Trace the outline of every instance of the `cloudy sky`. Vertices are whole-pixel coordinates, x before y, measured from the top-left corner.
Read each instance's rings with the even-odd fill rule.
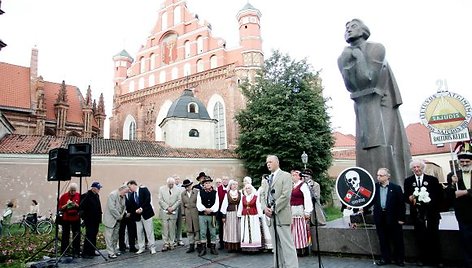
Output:
[[[457,93],[472,101],[472,89],[468,79],[471,74],[468,67],[472,60],[470,44],[472,0],[418,0],[414,1],[400,0],[362,0],[356,1],[340,0],[320,1],[298,0],[285,1],[249,0],[251,4],[261,11],[263,46],[265,56],[269,57],[272,51],[277,49],[299,60],[306,57],[315,70],[320,70],[326,97],[330,98],[329,105],[333,129],[345,133],[355,134],[353,105],[345,88],[337,67],[337,58],[346,44],[343,36],[345,23],[352,18],[361,18],[371,30],[370,41],[382,43],[386,48],[388,60],[396,77],[403,99],[403,104],[400,109],[405,125],[419,122],[419,108],[426,98],[437,92],[437,79],[446,79],[449,91]],[[46,80],[60,83],[63,79],[68,84],[76,85],[84,92],[90,84],[95,98],[103,91],[106,101],[107,116],[111,115],[113,88],[113,67],[112,56],[125,48],[133,57],[146,39],[157,20],[157,11],[164,0],[84,0],[80,1],[62,0],[3,0],[1,9],[6,12],[0,18],[0,37],[8,46],[0,51],[0,61],[22,66],[29,66],[31,48],[35,46],[39,49],[39,73]],[[214,36],[226,39],[228,49],[238,46],[238,27],[235,14],[246,4],[248,0],[187,0],[189,10],[212,24]]]

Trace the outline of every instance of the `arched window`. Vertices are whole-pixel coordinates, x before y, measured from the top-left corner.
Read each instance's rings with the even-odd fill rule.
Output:
[[[167,28],[168,26],[167,19],[168,21],[167,16],[167,12],[163,12],[161,18],[162,18],[161,20],[162,30],[168,29]]]
[[[174,8],[174,26],[180,23],[181,21],[181,8],[182,7],[178,6]]]
[[[161,71],[159,77],[159,83],[165,83],[166,81],[166,73],[165,71]]]
[[[145,64],[146,66],[145,62],[145,58],[143,57],[141,57],[139,63],[140,61],[140,73],[144,73],[146,71]]]
[[[129,90],[127,91],[131,92],[134,92],[135,88],[135,85],[134,80],[132,81],[130,81],[129,86]]]
[[[203,40],[202,36],[198,36],[196,42],[197,40],[197,54],[199,54],[203,53]]]
[[[149,86],[149,87],[154,86],[156,84],[155,79],[156,81],[155,76],[156,75],[152,74],[149,76],[149,82],[148,80]]]
[[[184,66],[184,76],[192,75],[191,74],[191,68],[190,63],[186,63]]]
[[[171,79],[173,80],[178,78],[178,67],[173,67],[171,73]]]
[[[138,89],[139,90],[143,89],[145,86],[144,76],[143,78],[142,76],[139,80],[139,84]]]
[[[226,140],[225,118],[224,108],[221,102],[220,103],[219,101],[215,103],[213,110],[213,115],[217,122],[215,126],[215,141],[216,149],[227,149]]]
[[[189,137],[199,137],[199,131],[196,129],[191,129],[189,132]]]
[[[184,52],[185,58],[187,58],[191,56],[191,45],[190,41],[185,41],[184,46]]]
[[[217,67],[217,57],[216,55],[212,55],[210,58],[210,68],[212,69]]]
[[[132,115],[128,115],[125,120],[125,121],[123,125],[123,139],[126,140],[135,140],[136,138],[136,122],[133,116]]]
[[[200,60],[197,60],[197,72],[201,72],[204,71],[204,64],[202,59],[198,59]]]
[[[156,54],[152,53],[150,57],[150,70],[152,70],[156,68]]]
[[[196,103],[192,102],[188,104],[188,112],[191,113],[198,113],[198,105]]]

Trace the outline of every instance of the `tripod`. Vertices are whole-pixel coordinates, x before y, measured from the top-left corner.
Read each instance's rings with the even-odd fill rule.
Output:
[[[55,261],[54,266],[57,267],[60,260],[60,257],[58,260],[58,229],[59,207],[58,209],[60,190],[60,180],[58,180],[57,187],[56,208],[55,232],[55,235],[53,239],[52,239],[44,246],[37,251],[31,256],[27,259],[26,258],[26,262],[28,262],[34,258],[37,255],[49,246],[54,242],[54,251]]]

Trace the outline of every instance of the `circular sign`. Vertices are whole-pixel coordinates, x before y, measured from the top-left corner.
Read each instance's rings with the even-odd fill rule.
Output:
[[[352,167],[346,169],[340,173],[336,180],[335,189],[340,201],[345,205],[349,207],[358,208],[362,208],[368,205],[373,200],[375,193],[375,183],[372,177],[365,169],[358,167]]]
[[[447,91],[439,92],[427,98],[421,106],[420,111],[420,117],[422,124],[426,126],[433,133],[444,135],[450,135],[459,132],[468,126],[468,124],[472,116],[472,111],[470,103],[463,97],[459,94]]]

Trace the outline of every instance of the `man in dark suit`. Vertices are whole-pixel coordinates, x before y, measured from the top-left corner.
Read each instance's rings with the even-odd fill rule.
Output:
[[[99,226],[102,221],[102,213],[101,204],[99,196],[99,193],[102,186],[99,182],[93,182],[91,186],[90,190],[83,194],[80,199],[81,201],[79,207],[79,213],[84,222],[85,228],[85,237],[82,255],[85,258],[92,258],[98,255],[96,251],[96,244]]]
[[[145,234],[146,236],[151,254],[156,254],[155,245],[154,231],[152,218],[155,214],[152,205],[151,194],[147,187],[141,186],[140,188],[135,180],[130,180],[127,184],[132,194],[129,201],[127,208],[126,207],[127,212],[131,213],[130,217],[136,222],[137,237],[139,250],[135,254],[142,254],[145,250]]]
[[[472,168],[472,154],[470,142],[463,143],[461,152],[457,155],[461,169],[455,172],[457,173],[449,173],[447,177],[448,187],[447,189],[450,200],[453,200],[455,215],[458,222],[461,241],[461,246],[464,257],[464,267],[472,267],[472,209],[472,191],[471,186],[472,180],[471,176]]]
[[[398,266],[404,266],[404,250],[403,231],[402,227],[405,220],[405,204],[403,198],[403,193],[402,188],[398,185],[390,182],[390,171],[386,168],[380,168],[377,172],[377,177],[378,183],[375,184],[376,190],[375,195],[372,203],[374,207],[373,211],[374,219],[379,240],[381,255],[381,259],[375,263],[380,266],[390,264],[392,260],[390,245],[392,242],[394,247],[393,255],[393,259]]]
[[[126,214],[123,218],[120,225],[119,234],[119,248],[122,253],[126,252],[126,247],[125,238],[126,230],[128,234],[128,240],[129,252],[133,252],[134,253],[138,251],[136,248],[136,241],[137,237],[136,230],[136,224],[134,219],[131,219],[131,215],[132,214],[127,211],[126,210]],[[128,192],[125,197],[125,207],[129,207],[130,205],[130,198],[133,198],[133,193]]]
[[[418,253],[418,258],[417,263],[420,267],[425,262],[442,267],[441,258],[441,249],[439,237],[440,207],[442,200],[442,188],[437,178],[424,174],[425,163],[420,160],[411,160],[410,165],[413,175],[405,179],[404,186],[404,196],[405,200],[410,206],[410,215],[413,221]],[[430,201],[428,202],[419,201],[418,197],[414,193],[420,191],[424,187],[429,195]]]

